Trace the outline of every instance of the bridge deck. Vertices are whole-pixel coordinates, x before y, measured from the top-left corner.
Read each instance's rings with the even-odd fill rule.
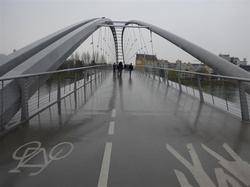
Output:
[[[230,163],[226,159],[233,161],[231,149],[245,161],[250,162],[250,134],[249,125],[243,123],[236,117],[205,104],[200,104],[198,100],[185,94],[180,94],[174,89],[145,78],[139,74],[133,74],[131,80],[126,71],[121,78],[110,74],[107,79],[93,94],[84,105],[84,100],[79,99],[79,107],[76,111],[70,107],[70,100],[65,100],[66,108],[61,118],[55,115],[56,111],[56,106],[44,112],[39,117],[32,119],[30,127],[18,129],[0,140],[1,153],[0,158],[0,186],[26,186],[51,186],[56,187],[81,186],[88,187],[105,185],[117,187],[149,187],[174,186],[187,186],[187,179],[192,186],[217,186],[218,182],[226,178],[243,186],[249,182],[249,174],[250,168],[248,164],[238,159],[236,163],[239,167],[230,167]],[[63,154],[64,150],[50,151],[54,146],[61,142],[71,142],[73,150],[67,157],[49,162],[42,172],[34,176],[28,175],[37,171],[41,168],[30,168],[32,164],[44,163],[45,155],[34,154],[34,149],[25,150],[18,152],[17,159],[26,154],[27,157],[20,161],[12,158],[13,153],[19,146],[31,141],[40,141],[47,155],[48,160],[55,159]],[[25,164],[28,168],[19,167],[15,173],[9,173],[10,170],[16,168],[18,163]],[[219,154],[226,164],[218,164]],[[214,168],[224,168],[215,170],[218,176],[217,180]],[[48,157],[50,152],[53,157]],[[28,157],[32,159],[27,161]]]

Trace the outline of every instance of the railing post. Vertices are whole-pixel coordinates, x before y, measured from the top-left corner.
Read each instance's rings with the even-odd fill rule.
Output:
[[[228,101],[226,97],[225,102],[226,100],[226,106],[228,112],[229,110]]]
[[[165,69],[161,70],[163,71],[163,81],[165,85],[166,83],[166,70]]]
[[[240,102],[241,112],[242,120],[245,121],[249,121],[249,115],[248,106],[245,90],[245,86],[243,82],[241,81],[239,81],[239,90]]]
[[[181,77],[181,72],[178,72],[177,76],[178,74],[178,83],[180,92],[182,92],[181,80],[180,75]]]
[[[85,70],[84,73],[84,99],[86,102],[86,90],[87,76],[87,70]]]
[[[102,82],[102,70],[101,68],[99,72],[100,82]]]
[[[161,72],[161,68],[159,68],[158,71],[158,80],[160,83]]]
[[[155,80],[155,68],[153,68],[153,80]]]
[[[97,73],[98,71],[98,83],[102,82],[101,81],[100,76],[100,70],[98,69]]]
[[[94,73],[95,71],[95,86],[97,86],[97,70],[96,67]]]
[[[103,70],[104,69],[100,70],[100,77],[102,83],[103,75]]]
[[[60,76],[59,74],[57,77],[57,102],[58,110],[58,114],[61,115],[61,87],[60,83],[61,85]]]
[[[92,69],[90,72],[90,81],[91,93],[92,91]]]
[[[37,89],[38,95],[37,104],[37,108],[40,108],[40,76],[38,76],[38,91]]]
[[[49,104],[51,101],[51,82],[49,82]]]
[[[168,74],[169,76],[169,70],[167,68],[166,73],[165,77],[166,75],[167,86],[169,86],[169,79]]]
[[[200,77],[200,75],[198,75],[197,78],[198,83],[198,87],[200,98],[200,102],[202,102],[203,104],[204,100],[201,84]]]
[[[214,99],[214,97],[211,93],[212,99],[213,104],[215,104]]]
[[[107,73],[107,69],[104,69],[104,79],[106,79]],[[124,71],[124,70],[123,69],[123,71]]]
[[[74,81],[74,98],[75,104],[75,108],[77,108],[77,73],[75,70]]]
[[[1,121],[0,130],[4,130],[4,82],[2,79],[1,84],[1,93],[0,91],[1,95]]]
[[[28,87],[29,85],[28,78],[24,78],[19,81],[19,83],[21,90],[21,122],[25,122],[22,124],[29,125],[29,120],[28,122],[29,117],[29,113],[28,102],[29,96]]]

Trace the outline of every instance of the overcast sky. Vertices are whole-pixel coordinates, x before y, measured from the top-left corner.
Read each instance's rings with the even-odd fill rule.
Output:
[[[125,20],[136,19],[145,21],[161,27],[207,49],[216,54],[223,53],[229,53],[233,56],[237,56],[241,59],[246,56],[249,62],[250,60],[250,0],[0,0],[0,53],[9,54],[14,49],[19,49],[30,43],[64,27],[85,19],[104,16],[116,20]],[[154,42],[155,50],[158,57],[172,60],[179,59],[186,61],[195,61],[191,57],[167,42],[155,36]]]

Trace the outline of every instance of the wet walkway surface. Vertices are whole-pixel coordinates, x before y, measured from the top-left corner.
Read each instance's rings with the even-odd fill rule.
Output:
[[[96,187],[103,187],[107,186],[120,187],[203,186],[237,186],[250,186],[250,124],[243,123],[240,119],[206,104],[201,104],[197,99],[185,94],[180,94],[177,90],[139,74],[134,73],[131,78],[126,71],[121,78],[111,73],[99,88],[85,101],[81,96],[82,92],[78,93],[78,105],[77,109],[71,106],[73,101],[68,97],[64,102],[64,109],[61,118],[57,114],[55,105],[32,120],[29,127],[19,128],[0,139],[0,186],[9,187],[15,186],[26,187],[36,186],[67,187]]]

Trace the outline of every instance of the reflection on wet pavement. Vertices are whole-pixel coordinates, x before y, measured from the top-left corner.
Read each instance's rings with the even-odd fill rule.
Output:
[[[89,92],[86,99],[81,91],[77,95],[77,107],[75,107],[73,95],[62,101],[62,114],[58,115],[56,104],[33,119],[28,127],[19,127],[0,139],[1,152],[0,157],[0,173],[1,177],[0,186],[96,186],[106,180],[108,186],[144,186],[203,186],[207,184],[217,186],[218,181],[223,185],[226,181],[234,185],[247,186],[249,173],[247,173],[250,160],[250,134],[249,125],[238,118],[209,105],[200,103],[199,100],[157,81],[148,78],[139,73],[133,72],[130,79],[128,72],[123,72],[122,76],[110,73],[106,80],[96,89],[93,83],[93,90]],[[47,158],[58,158],[48,156],[51,151],[59,157],[64,149],[55,146],[63,142],[69,142],[73,147],[71,152],[66,157],[48,164],[37,176],[29,176],[30,173],[36,172],[39,168],[30,168],[20,167],[20,173],[9,173],[10,170],[17,167],[19,162],[13,158],[13,154],[21,145],[32,141],[40,142],[42,150],[46,153]],[[33,158],[30,164],[38,164],[44,157],[39,156]],[[28,148],[34,155],[36,148],[32,147]]]

